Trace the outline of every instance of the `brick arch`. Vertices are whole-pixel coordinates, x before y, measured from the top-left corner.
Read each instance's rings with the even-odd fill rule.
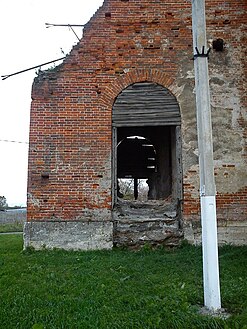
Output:
[[[174,83],[175,79],[166,73],[156,69],[135,69],[126,73],[122,76],[113,81],[111,85],[107,87],[107,88],[102,96],[102,100],[104,104],[107,108],[112,108],[113,105],[116,98],[122,90],[126,88],[130,85],[135,83],[148,81],[159,84],[168,89],[176,98],[178,97],[177,90]]]
[[[182,162],[181,157],[181,137],[180,122],[181,116],[180,107],[177,99],[178,97],[178,89],[175,84],[175,78],[162,71],[155,69],[134,69],[115,79],[105,92],[107,110],[112,112],[112,164],[113,172],[112,189],[113,193],[112,196],[113,206],[117,200],[117,151],[118,136],[122,134],[128,134],[134,126],[135,131],[134,134],[138,133],[138,129],[142,128],[151,127],[150,133],[154,136],[157,132],[157,127],[161,129],[158,132],[159,136],[164,137],[164,130],[166,133],[167,139],[163,139],[159,138],[159,153],[161,155],[162,143],[166,144],[169,139],[169,146],[165,148],[171,150],[166,154],[164,158],[159,157],[160,160],[159,167],[163,168],[160,173],[163,182],[172,181],[171,185],[167,184],[156,183],[156,190],[159,190],[159,198],[164,198],[171,194],[174,200],[182,200],[182,171],[181,166]],[[180,116],[179,123],[174,120],[171,124],[165,117],[162,122],[157,125],[157,121],[149,121],[150,124],[147,123],[149,117],[145,116],[144,122],[141,117],[139,122],[134,121],[134,124],[128,125],[127,121],[114,121],[114,108],[117,102],[115,102],[119,95],[128,87],[143,82],[147,82],[153,84],[157,84],[170,92],[174,97],[177,104]],[[168,153],[172,162],[172,169],[167,170],[166,165],[167,165]],[[166,190],[162,188],[166,185]],[[169,128],[166,131],[165,126]],[[181,206],[180,202],[178,207]],[[151,120],[153,119],[151,114]]]

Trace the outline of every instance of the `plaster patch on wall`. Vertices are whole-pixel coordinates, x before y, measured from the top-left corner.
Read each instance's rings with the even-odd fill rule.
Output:
[[[199,166],[197,163],[196,165],[192,165],[189,169],[185,174],[184,182],[186,185],[188,182],[191,187],[190,192],[192,198],[198,199],[199,197],[199,187],[200,189],[199,182]]]
[[[242,147],[240,142],[241,138],[241,133],[235,131],[235,133],[233,130],[226,127],[225,130],[219,129],[224,125],[219,122],[218,123],[218,124],[213,125],[214,129],[213,130],[214,154],[214,159],[219,160],[220,158],[223,162],[232,161],[233,157],[234,158],[234,162],[241,161],[241,157]]]
[[[179,98],[183,93],[185,86],[185,84],[179,85],[177,83],[175,84],[174,84],[170,87],[173,93],[179,101]]]
[[[90,209],[86,208],[82,210],[80,215],[78,215],[75,219],[75,221],[85,222],[89,222],[93,221],[98,222],[110,221],[111,219],[111,210],[107,209],[100,209],[102,208],[96,209]]]
[[[191,70],[186,71],[185,79],[195,79],[194,69],[189,69]]]
[[[40,206],[40,200],[34,197],[32,193],[28,193],[28,197],[30,204],[31,205],[35,207],[35,208],[39,208]]]
[[[238,165],[237,167],[233,165],[229,166],[225,165],[227,166],[225,167],[216,168],[215,173],[217,174],[216,176],[216,180],[217,192],[222,193],[235,193],[237,192],[246,186],[246,167],[242,165]]]

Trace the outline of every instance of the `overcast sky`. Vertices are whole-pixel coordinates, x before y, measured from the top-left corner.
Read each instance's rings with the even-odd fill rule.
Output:
[[[63,56],[61,49],[67,54],[73,45],[77,43],[75,35],[66,27],[58,27],[46,28],[45,23],[72,24],[85,24],[104,1],[102,0],[1,0],[0,5],[0,75],[7,75]],[[31,93],[31,87],[35,74],[35,69],[9,78],[0,82],[0,194],[5,196],[9,205],[25,205],[26,201],[28,140]],[[76,27],[76,33],[81,37],[82,29]],[[18,143],[9,141],[23,142]]]

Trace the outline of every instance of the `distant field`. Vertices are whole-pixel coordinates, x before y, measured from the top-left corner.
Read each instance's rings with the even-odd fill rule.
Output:
[[[236,247],[226,246],[220,249],[220,265],[222,300],[223,305],[232,316],[226,320],[201,315],[197,313],[203,304],[202,269],[201,248],[185,245],[177,249],[169,250],[160,249],[153,251],[147,246],[140,251],[132,251],[116,249],[109,251],[95,251],[81,252],[56,250],[50,251],[45,250],[36,252],[31,249],[22,252],[22,237],[15,235],[0,235],[0,328],[13,329],[91,329],[194,329],[198,328],[247,329],[247,247]]]
[[[0,233],[11,232],[19,232],[23,231],[23,226],[26,219],[26,209],[12,209],[14,210],[0,211]]]

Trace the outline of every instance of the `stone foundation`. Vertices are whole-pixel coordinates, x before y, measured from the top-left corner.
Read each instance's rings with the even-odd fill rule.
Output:
[[[117,221],[114,222],[114,245],[117,247],[122,247],[139,248],[146,244],[153,246],[163,245],[168,247],[169,246],[178,246],[183,236],[183,232],[177,228],[177,224],[175,220],[166,220],[162,219],[146,220],[148,219],[140,220],[133,220],[129,219],[131,220]]]
[[[111,249],[113,245],[113,237],[112,239],[113,226],[111,222],[26,222],[24,228],[24,249],[31,246],[37,250],[44,248],[50,249],[55,248],[79,250]]]
[[[179,207],[177,203],[167,202],[155,200],[143,202],[137,201],[118,200],[118,203],[115,208],[113,214],[113,221],[114,225],[113,234],[113,242],[115,246],[122,247],[139,248],[146,244],[153,246],[161,245],[168,246],[178,246],[183,237],[183,232],[181,228],[180,215]]]
[[[45,248],[51,249],[54,248],[59,248],[67,250],[89,250],[110,249],[114,246],[119,247],[139,248],[147,243],[153,246],[161,245],[168,246],[178,246],[183,239],[187,240],[190,244],[201,245],[201,227],[199,222],[191,223],[185,223],[182,228],[176,217],[172,218],[165,216],[165,218],[150,218],[141,216],[120,218],[115,215],[113,222],[26,222],[24,228],[24,249],[31,246],[37,250]],[[229,244],[234,245],[247,245],[247,221],[237,223],[234,221],[220,221],[218,224],[218,241],[219,245]],[[175,214],[171,212],[170,215]]]
[[[236,245],[247,245],[247,221],[238,222],[234,221],[218,221],[218,244],[221,245],[227,244]],[[200,245],[202,240],[201,235],[201,226],[199,222],[184,223],[184,238],[190,243],[196,245]]]

